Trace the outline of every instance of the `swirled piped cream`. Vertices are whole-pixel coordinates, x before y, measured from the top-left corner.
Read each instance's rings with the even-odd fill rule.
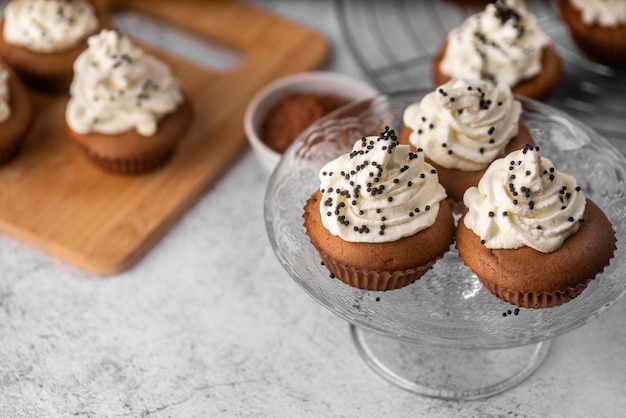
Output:
[[[356,142],[351,152],[343,155],[325,165],[319,174],[322,197],[320,204],[322,223],[331,234],[350,242],[389,242],[412,235],[433,225],[439,210],[440,201],[446,198],[446,192],[439,182],[436,170],[429,164],[425,162],[422,154],[410,152],[409,145],[399,145],[395,132],[387,127],[379,136],[365,137]]]
[[[580,10],[582,19],[585,24],[590,25],[596,24],[600,26],[611,27],[616,27],[626,25],[626,1],[622,0],[570,0],[574,7]]]
[[[9,73],[5,70],[0,68],[0,123],[4,122],[9,118],[11,114],[10,102],[9,83],[8,85]]]
[[[3,35],[6,42],[17,45],[23,46],[33,51],[45,53],[64,51],[77,45],[92,32],[98,28],[99,23],[92,5],[87,0],[12,0],[6,7],[4,13],[4,24]]]
[[[471,187],[464,194],[464,204],[469,209],[464,219],[465,225],[481,238],[481,242],[489,249],[514,249],[526,246],[544,253],[552,252],[558,249],[568,237],[576,233],[583,221],[586,199],[572,176],[557,171],[551,161],[541,156],[536,147],[527,146],[522,150],[516,151],[501,159],[494,161],[481,179],[477,187]]]
[[[501,154],[511,139],[517,135],[519,117],[521,113],[521,103],[515,100],[508,85],[500,83],[494,86],[487,82],[479,80],[471,81],[452,79],[424,97],[419,103],[412,104],[406,108],[403,117],[404,124],[412,130],[409,140],[416,148],[421,149],[430,160],[446,168],[467,171],[476,171],[484,169]]]
[[[485,10],[467,18],[462,25],[452,30],[447,37],[446,53],[439,66],[442,72],[454,78],[477,79],[487,80],[494,83],[503,82],[512,87],[522,81],[533,77],[541,71],[541,60],[544,47],[550,43],[550,39],[539,27],[534,16],[520,3],[513,0],[509,0],[505,2],[499,1],[486,6]]]
[[[146,53],[132,43],[128,37],[112,30],[104,30],[88,39],[88,47],[77,59],[74,64],[74,78],[70,87],[71,96],[66,109],[66,119],[70,128],[76,132],[82,134],[93,132],[114,135],[135,129],[142,136],[151,136],[156,132],[159,120],[165,115],[174,111],[183,100],[183,96],[177,80],[172,75],[167,65]]]

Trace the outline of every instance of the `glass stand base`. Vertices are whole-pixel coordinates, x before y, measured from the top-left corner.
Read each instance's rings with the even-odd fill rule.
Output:
[[[425,347],[413,343],[391,338],[351,325],[351,334],[359,353],[366,363],[377,373],[394,384],[412,392],[426,396],[450,400],[472,400],[492,396],[505,391],[517,385],[533,373],[546,357],[551,343],[549,340],[535,344],[512,348],[492,350],[466,349],[445,349]]]

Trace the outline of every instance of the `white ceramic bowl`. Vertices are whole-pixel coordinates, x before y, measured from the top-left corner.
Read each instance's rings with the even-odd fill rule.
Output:
[[[328,94],[355,100],[363,100],[378,94],[378,90],[367,82],[339,73],[315,71],[299,73],[279,79],[267,85],[252,98],[246,109],[244,117],[244,126],[245,132],[254,152],[262,167],[271,173],[282,155],[273,150],[262,141],[260,136],[261,126],[268,113],[279,100],[285,92],[306,92]]]

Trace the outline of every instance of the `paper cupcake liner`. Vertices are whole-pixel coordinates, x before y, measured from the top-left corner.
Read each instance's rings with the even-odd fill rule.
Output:
[[[568,288],[562,291],[556,291],[552,293],[543,293],[523,292],[509,289],[496,284],[483,281],[479,279],[484,287],[497,297],[511,304],[519,307],[536,309],[556,307],[565,303],[575,298],[582,293],[582,292],[593,278],[588,279],[586,282],[582,282],[573,288]]]
[[[162,152],[134,158],[124,159],[117,159],[104,157],[92,152],[88,149],[84,148],[85,153],[94,164],[104,170],[120,174],[138,174],[154,170],[163,164],[170,158],[173,153],[173,149],[163,150]]]
[[[363,290],[382,291],[392,290],[401,288],[411,284],[420,278],[435,264],[436,259],[426,265],[400,271],[383,271],[379,272],[370,270],[362,270],[343,265],[324,253],[318,251],[320,256],[327,269],[338,279],[349,285]]]

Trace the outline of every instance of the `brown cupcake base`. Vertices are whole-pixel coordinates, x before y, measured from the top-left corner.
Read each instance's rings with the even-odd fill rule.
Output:
[[[190,127],[193,116],[193,112],[189,101],[186,97],[176,110],[176,111],[165,116],[159,123],[157,132],[153,136],[147,137],[142,136],[134,130],[116,135],[110,135],[95,133],[83,134],[75,133],[66,123],[66,129],[70,138],[79,145],[94,164],[105,170],[120,174],[138,174],[155,169],[166,162],[175,149],[179,141],[183,138]]]
[[[572,39],[583,54],[592,60],[604,65],[616,68],[626,69],[626,25],[613,28],[596,25],[589,26],[582,21],[582,13],[577,9],[567,0],[559,0],[558,5],[559,11],[562,19],[568,28]]]
[[[482,244],[479,236],[465,226],[463,216],[458,223],[456,237],[456,247],[465,264],[476,274],[483,285],[497,297],[511,304],[526,308],[546,308],[558,306],[578,296],[594,278],[608,266],[616,248],[616,238],[610,222],[600,208],[588,198],[583,221],[577,233],[568,238],[558,250],[550,253],[543,253],[528,247],[516,249],[489,249]]]
[[[541,70],[539,74],[529,79],[522,81],[516,85],[511,87],[513,93],[522,96],[541,101],[546,101],[554,95],[560,86],[563,75],[563,65],[561,59],[553,45],[549,45],[544,48],[541,61]],[[440,67],[441,62],[444,58],[447,46],[447,41],[444,41],[434,56],[431,69],[432,78],[436,86],[441,86],[453,78],[449,74],[443,73]]]
[[[6,163],[16,156],[20,148],[21,144],[29,129],[34,116],[34,105],[33,100],[29,92],[16,75],[7,65],[0,63],[0,67],[9,72],[8,84],[9,90],[9,105],[11,109],[11,114],[8,119],[0,124],[0,164]]]
[[[395,241],[382,243],[362,243],[348,242],[330,234],[322,224],[319,203],[323,197],[318,189],[306,203],[303,216],[306,232],[328,270],[337,278],[350,285],[361,289],[383,291],[401,288],[416,281],[450,249],[454,235],[454,222],[451,211],[446,201],[440,202],[440,208],[434,225],[409,237],[405,237]]]
[[[443,167],[426,157],[426,161],[430,164],[437,170],[440,182],[445,188],[449,198],[452,202],[462,204],[465,191],[472,186],[476,186],[487,169],[476,171],[464,171],[456,169],[450,169]],[[511,139],[507,145],[504,151],[498,158],[502,157],[514,151],[522,149],[528,144],[534,146],[535,142],[527,128],[522,122],[519,122],[518,135]],[[409,141],[409,137],[412,131],[409,127],[403,127],[398,138],[400,143],[410,145],[412,149],[416,149]]]
[[[106,171],[113,172],[119,174],[137,174],[152,171],[157,169],[162,165],[166,163],[173,153],[173,149],[168,150],[166,149],[158,153],[148,156],[144,156],[135,160],[131,159],[124,160],[120,159],[111,159],[94,154],[87,148],[83,147],[83,150],[92,163],[97,166]]]

